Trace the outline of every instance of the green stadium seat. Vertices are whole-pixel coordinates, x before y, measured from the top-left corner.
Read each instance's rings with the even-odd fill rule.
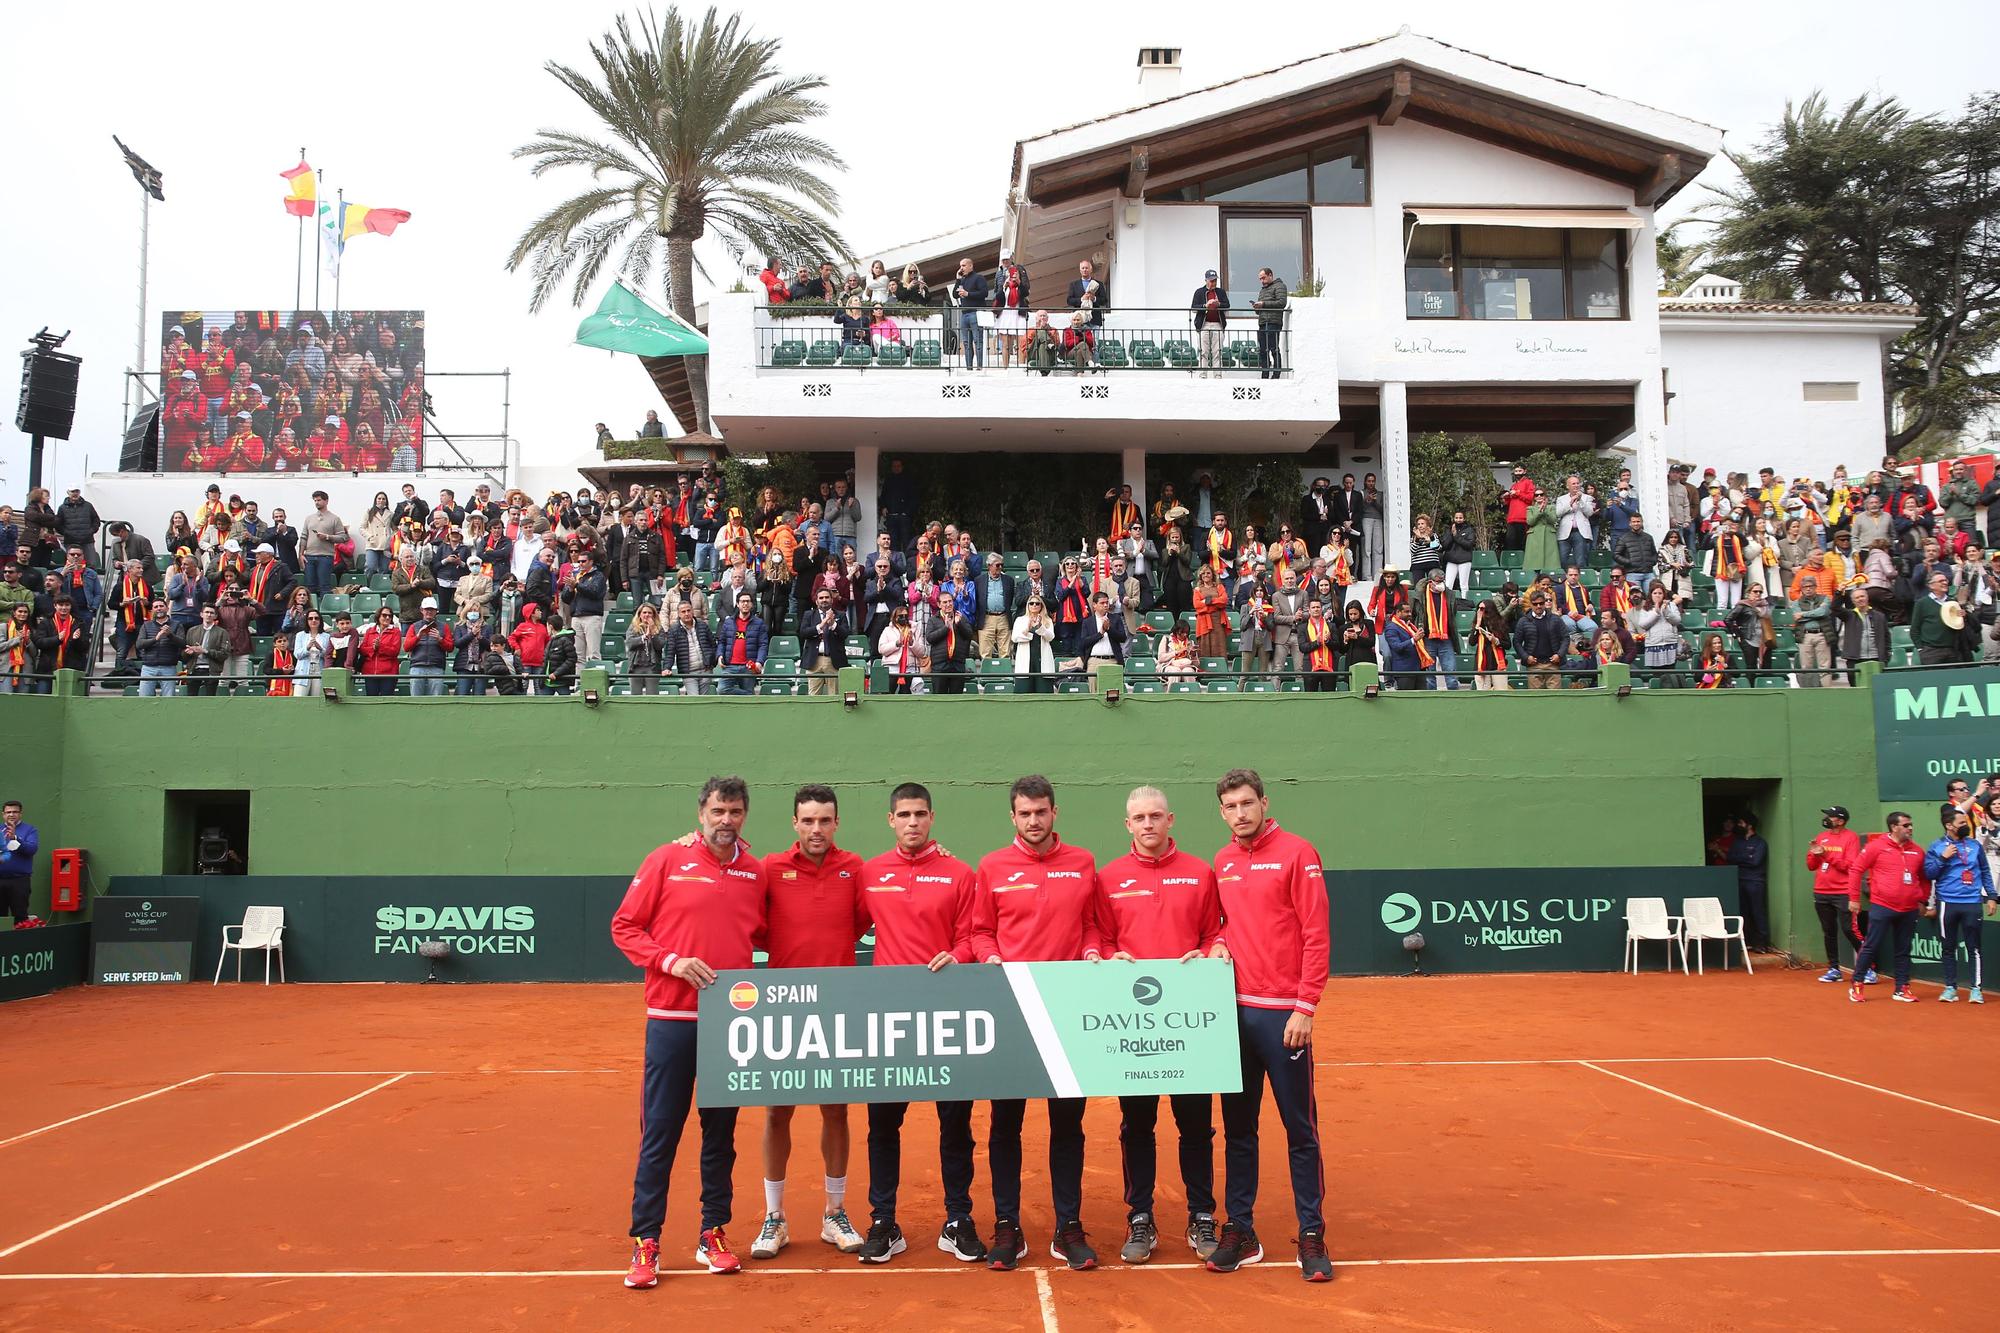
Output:
[[[367,619],[372,619],[386,599],[373,591],[353,594],[350,599],[350,610],[358,622]]]
[[[1473,553],[1472,563],[1475,573],[1481,570],[1490,570],[1500,568],[1495,552],[1484,550],[1478,550]]]
[[[1164,368],[1165,363],[1164,355],[1156,343],[1148,339],[1140,339],[1133,342],[1131,351],[1133,364],[1138,368]]]
[[[1129,691],[1134,694],[1157,694],[1165,692],[1166,687],[1162,681],[1157,678],[1149,678],[1134,680],[1128,678]]]
[[[1148,629],[1157,634],[1163,634],[1171,631],[1174,624],[1175,617],[1172,612],[1164,611],[1152,611],[1144,614],[1143,619]]]
[[[868,652],[868,642],[866,636],[861,634],[848,635],[846,647],[847,653],[851,663],[858,664],[866,659]]]
[[[1217,657],[1202,657],[1200,661],[1200,667],[1203,672],[1219,672],[1231,670],[1234,665],[1229,658]]]
[[[1257,342],[1253,340],[1238,339],[1229,344],[1226,350],[1236,364],[1245,369],[1257,368],[1261,365]]]
[[[1175,694],[1198,694],[1202,692],[1202,688],[1199,683],[1188,680],[1175,680],[1168,688],[1167,692]]]
[[[1174,367],[1184,369],[1193,369],[1199,364],[1193,345],[1186,340],[1167,340],[1163,349],[1168,360]]]
[[[807,355],[805,364],[812,367],[824,367],[836,365],[841,359],[839,344],[834,341],[822,339],[814,342]]]
[[[799,340],[785,340],[777,343],[773,351],[771,363],[774,367],[798,367],[804,362],[807,352],[806,344]]]
[[[1204,693],[1230,693],[1243,692],[1243,688],[1235,679],[1224,677],[1204,681]]]
[[[1066,695],[1088,694],[1090,690],[1089,681],[1069,678],[1063,678],[1057,682],[1056,693]]]
[[[1128,654],[1125,665],[1128,673],[1149,673],[1157,671],[1157,660],[1154,656],[1146,655]]]
[[[601,652],[605,661],[613,663],[622,663],[626,656],[625,647],[626,641],[625,637],[606,634],[601,642]]]
[[[1043,567],[1045,579],[1053,583],[1058,574],[1061,557],[1061,553],[1053,550],[1044,550],[1036,553],[1036,558]]]
[[[324,619],[329,620],[334,616],[343,612],[351,612],[352,608],[349,594],[330,592],[321,595],[318,602],[318,607]]]
[[[775,635],[770,638],[768,650],[768,658],[789,660],[795,663],[800,655],[800,644],[797,636],[785,635]]]
[[[887,343],[877,353],[877,364],[882,367],[899,368],[906,366],[909,360],[909,349],[901,343]]]
[[[942,364],[942,348],[939,340],[917,340],[912,347],[911,365],[918,368],[939,368]]]
[[[1096,342],[1095,359],[1100,366],[1108,368],[1127,368],[1130,364],[1124,341],[1117,339],[1101,338]]]
[[[618,593],[615,603],[615,610],[625,612],[632,612],[636,610],[637,601],[634,594],[629,591]]]
[[[1243,692],[1266,693],[1278,691],[1279,685],[1277,681],[1267,678],[1251,679],[1245,684]]]
[[[874,358],[872,349],[866,344],[849,342],[843,346],[840,358],[840,364],[845,367],[865,367],[873,364]]]
[[[761,696],[789,696],[795,694],[797,681],[791,679],[781,678],[779,679],[763,679],[758,682],[757,693]]]
[[[380,593],[390,593],[394,590],[391,576],[387,574],[376,574],[368,577],[367,584],[370,590]]]

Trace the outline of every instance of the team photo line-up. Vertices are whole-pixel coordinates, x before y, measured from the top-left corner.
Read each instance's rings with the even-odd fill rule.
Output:
[[[1175,816],[1160,789],[1140,785],[1125,801],[1129,851],[1100,868],[1091,852],[1058,837],[1055,789],[1039,774],[1015,779],[1008,794],[1013,840],[969,866],[933,840],[934,800],[925,785],[907,781],[890,792],[887,815],[895,845],[870,860],[838,847],[839,801],[831,787],[808,783],[793,796],[794,845],[760,861],[741,839],[750,793],[741,777],[711,777],[698,794],[698,829],[650,853],[636,873],[610,927],[616,946],[647,975],[642,1127],[633,1190],[628,1288],[656,1286],[671,1167],[695,1096],[698,995],[723,971],[749,968],[761,947],[771,968],[854,966],[856,941],[874,929],[874,966],[942,969],[969,963],[1223,959],[1233,965],[1242,1089],[1220,1094],[1225,1163],[1221,1219],[1214,1188],[1212,1094],[1170,1096],[1188,1210],[1185,1241],[1208,1271],[1230,1272],[1265,1258],[1255,1220],[1262,1092],[1268,1082],[1285,1134],[1301,1276],[1314,1283],[1332,1279],[1322,1216],[1324,1176],[1313,1087],[1312,1023],[1329,971],[1329,903],[1318,851],[1270,817],[1263,781],[1254,770],[1232,769],[1215,786],[1227,840],[1210,861],[1180,849],[1173,836]],[[959,1261],[1012,1271],[1031,1251],[1021,1212],[1023,1099],[990,1101],[987,1161],[994,1226],[988,1243],[974,1222],[972,1102],[936,1101],[945,1216],[936,1246]],[[863,1236],[846,1212],[849,1132],[845,1105],[819,1107],[825,1195],[819,1238],[863,1263],[886,1263],[909,1247],[897,1215],[905,1102],[867,1105],[870,1225]],[[1098,1266],[1081,1217],[1085,1098],[1047,1098],[1049,1180],[1055,1226],[1049,1253],[1077,1271]],[[694,1263],[718,1275],[742,1270],[724,1230],[731,1220],[737,1107],[699,1108],[701,1221]],[[1126,1263],[1145,1263],[1156,1250],[1157,1096],[1120,1096]],[[792,1240],[784,1207],[794,1107],[768,1107],[762,1144],[765,1204],[750,1258],[774,1259]]]

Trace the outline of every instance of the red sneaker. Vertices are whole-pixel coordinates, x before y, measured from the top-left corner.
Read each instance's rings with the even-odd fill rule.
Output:
[[[696,1262],[704,1266],[710,1274],[729,1275],[740,1271],[741,1262],[731,1249],[721,1227],[702,1230],[695,1256]]]
[[[656,1238],[643,1238],[635,1240],[630,1265],[623,1284],[630,1289],[641,1290],[654,1288],[658,1280],[659,1243]]]
[[[1856,982],[1849,987],[1848,994],[1849,1001],[1855,1003],[1866,1002],[1861,982]]]

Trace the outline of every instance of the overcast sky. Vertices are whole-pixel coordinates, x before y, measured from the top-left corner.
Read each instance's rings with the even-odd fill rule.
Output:
[[[581,109],[540,67],[548,59],[584,63],[587,46],[625,6],[586,0],[555,6],[522,3],[301,6],[216,0],[196,6],[112,0],[97,4],[0,5],[0,326],[8,356],[0,437],[0,496],[17,501],[26,488],[28,440],[13,429],[15,350],[40,326],[74,330],[66,349],[84,356],[82,398],[72,441],[53,445],[45,480],[58,492],[85,472],[116,469],[124,368],[133,362],[137,298],[138,192],[110,139],[115,132],[165,173],[166,203],[153,205],[147,360],[157,359],[160,309],[291,307],[296,223],[282,211],[279,172],[306,156],[352,203],[409,209],[414,219],[392,236],[349,243],[343,306],[426,310],[431,371],[513,370],[511,430],[531,457],[564,458],[590,442],[595,419],[627,435],[659,400],[637,361],[572,345],[578,314],[565,305],[527,314],[528,283],[501,266],[524,221],[581,182],[533,181],[509,153],[542,126],[592,129]],[[1594,3],[1504,5],[1438,0],[1417,9],[1377,3],[1253,8],[1227,24],[1214,3],[1100,1],[1076,12],[1044,10],[1050,32],[1028,33],[1031,7],[930,11],[767,0],[746,9],[757,32],[782,38],[785,69],[829,78],[823,135],[846,157],[841,227],[863,254],[999,213],[1014,139],[1134,103],[1139,46],[1182,45],[1187,89],[1389,34],[1401,25],[1474,51],[1717,125],[1738,148],[1757,140],[1790,99],[1822,87],[1838,100],[1862,93],[1895,95],[1920,111],[1950,110],[1991,81],[2000,20],[1993,4],[1956,0],[1892,9],[1873,3],[1751,4],[1695,0],[1636,8]],[[498,431],[498,384],[443,379],[432,386],[447,431]],[[944,36],[923,47],[902,34]]]

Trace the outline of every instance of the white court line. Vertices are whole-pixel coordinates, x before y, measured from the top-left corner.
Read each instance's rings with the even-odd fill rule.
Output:
[[[1765,1057],[1772,1063],[1828,1079],[1873,1091],[1908,1102],[1966,1117],[1991,1125],[2000,1126],[2000,1120],[1992,1117],[1918,1097],[1775,1057]]]
[[[1844,1155],[1753,1121],[1729,1113],[1649,1083],[1585,1061],[1585,1066],[1608,1077],[1632,1084],[1696,1109],[1827,1157],[1844,1164],[1901,1184],[1908,1185],[1940,1198],[1965,1206],[1995,1218],[2000,1218],[2000,1211]]]
[[[14,1144],[84,1120],[146,1100],[214,1076],[205,1072],[184,1080],[37,1128],[0,1141],[0,1149]]]
[[[1060,1333],[1060,1328],[1056,1313],[1053,1290],[1047,1269],[1037,1268],[1035,1272],[1035,1281],[1044,1333]]]
[[[639,1068],[628,1069],[609,1068],[553,1069],[486,1068],[459,1070],[242,1070],[218,1071],[212,1077],[264,1077],[342,1076],[373,1077],[400,1074],[406,1077],[423,1076],[498,1075],[583,1075],[637,1073]]]
[[[1333,1260],[1336,1268],[1375,1268],[1681,1262],[1835,1258],[1894,1259],[1926,1257],[2000,1257],[2000,1248],[1914,1248],[1714,1251],[1395,1258]],[[288,1280],[415,1280],[623,1278],[625,1268],[611,1269],[493,1270],[371,1270],[35,1273],[0,1273],[0,1282],[64,1282]],[[783,1277],[925,1278],[983,1273],[983,1268],[893,1268],[870,1265],[832,1269],[751,1267],[742,1271],[749,1275]],[[1150,1263],[1143,1265],[1112,1264],[1100,1267],[1092,1277],[1075,1279],[1088,1285],[1102,1274],[1204,1270],[1199,1263]],[[1268,1262],[1240,1271],[1293,1276],[1296,1266],[1287,1262]],[[1066,1268],[1035,1267],[1038,1291]],[[689,1269],[663,1271],[663,1278],[708,1276]]]
[[[1315,1068],[1495,1067],[1584,1065],[1593,1063],[1590,1059],[1553,1057],[1549,1058],[1374,1061],[1315,1061]],[[1728,1056],[1724,1057],[1621,1057],[1596,1059],[1594,1063],[1602,1064],[1746,1063],[1761,1062],[1771,1059],[1765,1056]]]
[[[0,1251],[0,1259],[5,1259],[31,1246],[251,1149],[364,1098],[405,1078],[407,1074],[399,1073],[380,1083],[284,1126],[128,1194],[110,1203],[98,1207]]]

